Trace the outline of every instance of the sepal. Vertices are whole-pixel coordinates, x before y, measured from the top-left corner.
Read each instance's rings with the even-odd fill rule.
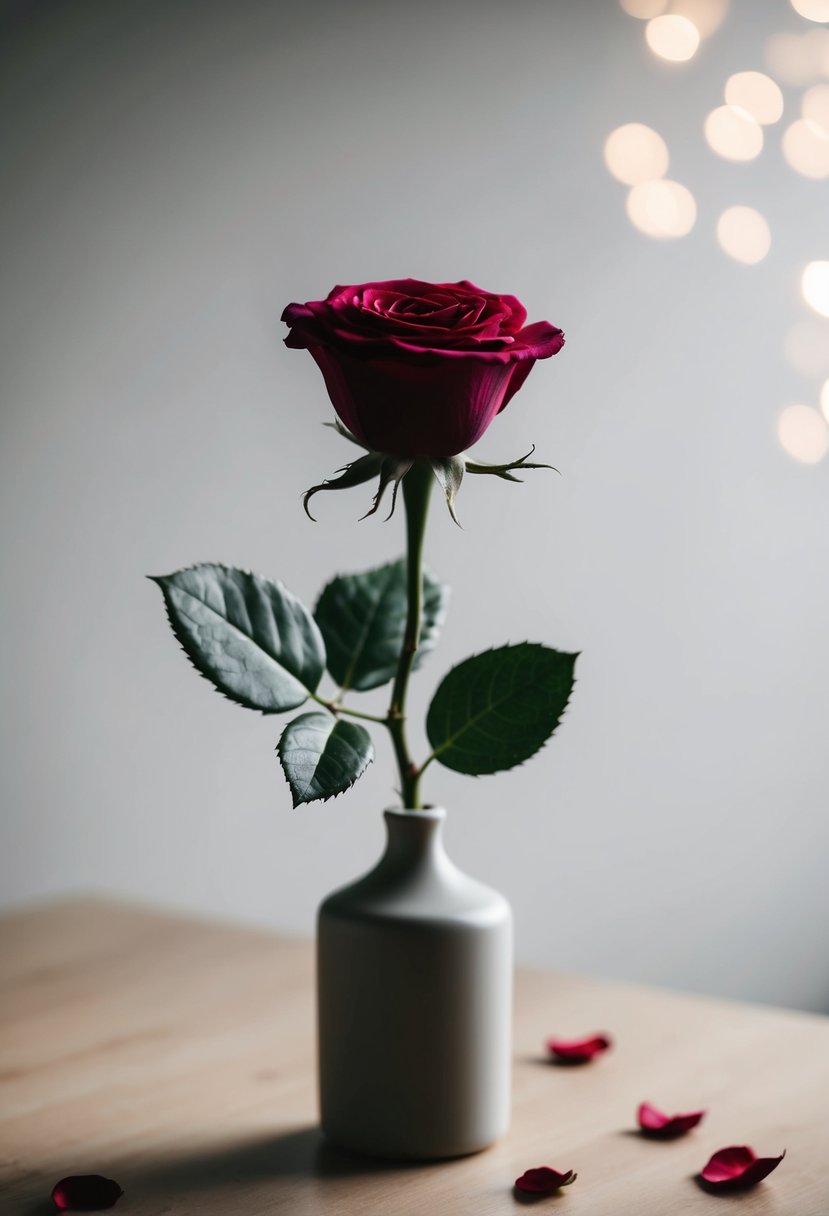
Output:
[[[371,480],[380,474],[384,459],[382,454],[371,452],[344,466],[338,471],[340,475],[313,486],[303,495],[303,507],[310,520],[316,522],[309,509],[309,501],[317,492],[331,490],[348,489]]]
[[[369,447],[361,441],[347,429],[337,416],[334,420],[323,423],[323,425],[334,430],[344,438],[365,451],[372,451]]]
[[[455,509],[455,500],[463,479],[466,463],[463,455],[446,458],[433,458],[430,462],[435,476],[444,493],[449,512],[454,522],[460,526]]]
[[[378,511],[388,486],[393,485],[391,507],[386,519],[390,519],[395,510],[399,485],[412,466],[413,460],[389,455],[370,450],[341,423],[338,418],[331,422],[324,423],[350,442],[363,449],[367,453],[337,470],[338,475],[313,486],[303,495],[303,508],[311,520],[316,522],[309,509],[310,499],[320,491],[349,489],[378,478],[378,486],[369,509],[360,519],[365,519]]]
[[[513,461],[500,464],[492,464],[485,462],[466,460],[465,467],[467,472],[475,474],[487,474],[496,476],[505,480],[521,483],[523,479],[514,476],[513,471],[517,469],[551,469],[558,472],[556,468],[548,464],[532,462],[528,459],[535,453],[535,445],[532,445],[530,451],[524,456]]]
[[[360,519],[365,519],[376,513],[382,502],[387,486],[391,483],[393,484],[391,506],[385,521],[391,519],[396,507],[399,484],[412,467],[413,461],[389,456],[382,457],[380,468],[378,488],[374,496],[370,509]]]
[[[348,489],[378,477],[378,485],[369,510],[359,518],[364,519],[378,512],[389,484],[393,486],[391,504],[386,520],[390,519],[395,510],[399,485],[415,463],[415,459],[381,453],[370,449],[341,423],[339,419],[324,423],[350,442],[363,449],[366,453],[336,471],[339,475],[311,487],[303,496],[303,507],[313,521],[308,505],[312,496],[323,490]],[[553,465],[529,460],[536,450],[534,444],[527,453],[518,459],[501,463],[492,463],[470,460],[464,452],[448,457],[426,457],[443,492],[449,512],[454,522],[460,526],[456,510],[456,499],[466,472],[478,475],[488,474],[504,480],[521,483],[522,479],[514,475],[516,470],[555,469]]]

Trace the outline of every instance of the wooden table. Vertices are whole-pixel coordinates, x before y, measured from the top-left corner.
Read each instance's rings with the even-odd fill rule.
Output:
[[[240,1216],[284,1212],[296,1216],[493,1216],[520,1210],[511,1183],[527,1167],[545,1164],[578,1170],[578,1181],[558,1197],[539,1201],[543,1210],[587,1216],[680,1216],[738,1210],[744,1216],[827,1216],[829,1207],[829,1023],[823,1018],[526,970],[517,979],[514,1123],[509,1137],[481,1155],[441,1164],[394,1166],[351,1158],[324,1144],[315,1128],[313,954],[309,943],[107,903],[84,901],[29,912],[0,921],[0,1153],[0,1211],[5,1216],[46,1216],[52,1184],[67,1173],[99,1172],[117,1179],[126,1192],[115,1210],[123,1216]],[[763,1156],[789,1150],[777,1172],[753,1191],[729,1198],[704,1193],[692,1178],[716,1148],[746,1142]],[[540,1050],[545,1034],[573,1034],[605,1028],[616,1038],[616,1049],[587,1067],[563,1068],[546,1063]],[[636,1105],[645,1098],[672,1112],[707,1107],[711,1113],[698,1129],[677,1142],[648,1142],[633,1130]]]

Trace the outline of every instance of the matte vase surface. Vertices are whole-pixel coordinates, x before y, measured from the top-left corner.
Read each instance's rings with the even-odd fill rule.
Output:
[[[322,1130],[336,1145],[370,1155],[398,1159],[432,1159],[463,1155],[484,1149],[508,1130],[510,1107],[512,985],[512,915],[504,897],[461,872],[449,859],[442,844],[443,809],[423,811],[387,810],[387,848],[375,868],[358,881],[332,894],[321,905],[318,921],[318,1024],[320,1101]]]

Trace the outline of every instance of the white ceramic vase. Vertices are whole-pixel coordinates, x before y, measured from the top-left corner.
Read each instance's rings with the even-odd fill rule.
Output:
[[[329,896],[320,907],[318,922],[318,1030],[321,1125],[328,1138],[341,1147],[368,1155],[396,1159],[437,1159],[472,1153],[487,1147],[508,1130],[510,1109],[512,987],[512,916],[508,902],[496,892],[462,873],[449,859],[441,842],[445,810],[410,811],[386,810],[387,846],[376,867],[361,879]]]

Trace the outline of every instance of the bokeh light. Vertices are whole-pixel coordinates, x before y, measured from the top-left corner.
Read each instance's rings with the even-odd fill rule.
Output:
[[[821,409],[828,423],[829,421],[829,378],[824,383],[822,387],[820,398]]]
[[[621,8],[631,16],[641,19],[650,19],[663,13],[666,9],[668,0],[620,0]]]
[[[815,31],[811,34],[801,35],[790,33],[780,33],[770,36],[765,45],[765,55],[766,63],[777,80],[789,86],[800,87],[810,84],[821,76],[823,68],[823,53],[821,45],[813,39],[812,34],[822,35],[824,31]]]
[[[829,136],[820,126],[808,119],[800,119],[789,126],[784,133],[782,144],[783,154],[789,165],[803,176],[815,179],[829,178]]]
[[[666,13],[687,18],[695,27],[701,39],[708,38],[719,28],[728,12],[731,0],[620,0],[620,6],[629,15],[639,19],[649,20]]]
[[[829,137],[829,84],[817,84],[808,90],[802,99],[801,110],[803,118],[818,127]]]
[[[825,321],[809,317],[800,320],[790,327],[784,339],[784,349],[786,358],[791,367],[800,374],[811,379],[818,379],[829,375],[829,328]]]
[[[741,108],[746,111],[761,125],[773,124],[779,120],[782,115],[784,107],[783,94],[776,82],[763,73],[756,71],[742,71],[731,76],[726,83],[725,92],[725,100],[729,105]]]
[[[802,16],[812,21],[822,23],[829,22],[829,0],[791,0],[791,4],[795,11]]]
[[[829,77],[829,29],[815,29],[805,36],[809,47],[809,52],[814,58],[818,74]]]
[[[675,14],[664,14],[650,20],[646,28],[646,40],[651,50],[659,57],[672,62],[684,62],[691,59],[699,47],[700,35],[695,25],[688,18]]]
[[[706,118],[704,127],[705,137],[711,148],[720,156],[735,161],[747,161],[756,158],[763,148],[763,130],[748,111],[739,106],[725,105],[714,109]]]
[[[810,307],[821,316],[829,318],[829,261],[815,261],[808,264],[804,269],[801,280],[801,286],[803,298]]]
[[[701,38],[708,38],[720,27],[729,9],[729,0],[672,0],[669,6],[670,13],[680,15],[690,20],[696,28]]]
[[[771,232],[766,219],[757,211],[749,206],[735,205],[722,212],[717,224],[717,238],[722,250],[737,261],[749,265],[759,263],[767,254],[771,244]]]
[[[651,128],[641,123],[629,123],[615,129],[608,137],[604,146],[604,157],[608,170],[618,180],[629,185],[663,177],[668,168],[669,158],[667,146],[661,136]]]
[[[816,464],[824,457],[829,449],[829,428],[817,410],[809,406],[799,404],[786,407],[777,418],[777,433],[781,445],[788,455],[803,463]]]
[[[668,180],[642,182],[632,187],[628,195],[626,207],[628,217],[635,227],[645,234],[656,239],[671,239],[686,235],[694,226],[697,210],[695,201],[690,191],[679,183]]]

